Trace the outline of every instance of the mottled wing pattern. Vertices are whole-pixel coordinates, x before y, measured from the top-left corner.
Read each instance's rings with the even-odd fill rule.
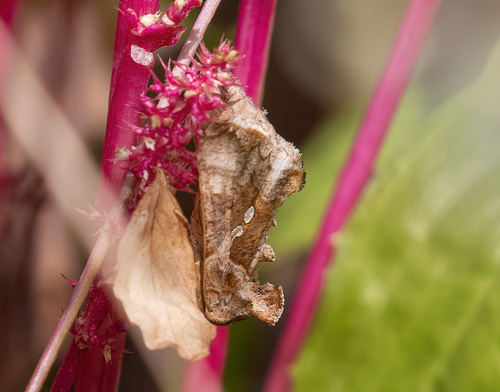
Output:
[[[288,196],[302,188],[304,180],[301,155],[295,147],[277,134],[261,112],[252,105],[246,97],[245,110],[233,109],[233,113],[223,121],[213,124],[206,129],[200,145],[198,166],[200,175],[198,195],[192,221],[194,240],[201,264],[202,296],[206,317],[215,324],[224,325],[253,316],[273,326],[282,314],[284,300],[282,288],[269,283],[259,284],[256,266],[259,261],[274,261],[274,251],[266,243],[268,230],[273,223],[278,208]],[[240,100],[236,105],[243,104]]]

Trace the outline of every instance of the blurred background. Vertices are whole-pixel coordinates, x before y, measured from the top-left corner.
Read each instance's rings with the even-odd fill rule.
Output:
[[[335,240],[339,248],[333,265],[325,277],[325,295],[308,341],[293,368],[297,391],[498,391],[500,383],[500,310],[498,277],[500,269],[500,153],[500,45],[500,0],[443,0],[410,85],[389,133],[371,182],[348,226]],[[0,79],[3,94],[1,118],[0,291],[0,384],[5,391],[23,390],[72,290],[61,274],[77,280],[87,258],[93,225],[74,208],[87,209],[95,200],[98,167],[105,129],[117,1],[19,0],[11,26],[14,42],[3,40]],[[391,49],[409,1],[288,0],[279,2],[263,105],[278,132],[303,150],[307,182],[304,190],[288,199],[277,216],[278,226],[270,231],[270,242],[277,255],[276,263],[260,266],[261,280],[283,285],[289,309],[293,304],[294,291],[338,173]],[[274,329],[254,319],[232,325],[225,385],[227,391],[259,391],[287,312]],[[134,330],[127,341],[120,391],[177,391],[180,385],[183,363],[169,350],[151,353],[144,349]],[[238,2],[224,0],[205,38],[208,48],[216,45],[222,35],[233,40]],[[176,58],[186,34],[177,47],[161,50],[162,59]],[[47,167],[54,171],[56,180],[47,183]],[[78,202],[72,202],[71,191],[77,190]],[[189,25],[197,17],[194,12],[185,23]],[[12,1],[2,0],[0,10]],[[23,102],[13,108],[10,102]],[[76,150],[64,150],[71,144]]]

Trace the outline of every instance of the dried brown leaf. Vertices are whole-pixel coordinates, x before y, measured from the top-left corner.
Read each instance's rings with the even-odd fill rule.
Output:
[[[121,300],[131,323],[140,327],[146,346],[151,349],[160,349],[169,346],[175,346],[180,356],[187,360],[198,360],[208,355],[210,342],[215,337],[215,326],[208,321],[199,307],[199,274],[189,236],[189,226],[174,196],[167,185],[163,172],[158,171],[156,179],[139,203],[131,218],[119,243],[117,254],[117,264],[114,280],[114,291],[117,298]]]

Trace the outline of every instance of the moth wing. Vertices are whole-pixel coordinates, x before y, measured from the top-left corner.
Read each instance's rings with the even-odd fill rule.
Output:
[[[277,135],[260,111],[252,106],[254,111],[253,116],[235,114],[225,121],[211,125],[206,129],[200,146],[198,167],[200,175],[199,207],[192,222],[198,222],[202,226],[198,240],[202,262],[202,288],[206,317],[216,324],[223,325],[252,316],[274,325],[281,315],[284,301],[282,289],[268,283],[259,285],[256,267],[259,261],[274,261],[274,253],[269,245],[265,244],[268,230],[273,223],[278,208],[289,195],[300,190],[304,181],[301,156],[297,149]]]

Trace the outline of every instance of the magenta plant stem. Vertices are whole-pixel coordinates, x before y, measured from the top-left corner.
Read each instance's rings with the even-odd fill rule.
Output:
[[[138,110],[140,97],[146,91],[151,71],[146,67],[133,61],[130,52],[135,39],[123,14],[118,13],[118,17],[114,47],[113,68],[110,91],[108,117],[101,166],[101,181],[98,200],[102,201],[108,185],[114,195],[118,194],[128,168],[126,162],[114,160],[116,147],[131,146],[135,141],[135,133],[130,131],[131,127],[139,124],[139,117]],[[159,0],[120,0],[119,10],[133,9],[138,15],[153,14],[158,11]]]
[[[68,350],[68,355],[65,356],[60,366],[58,374],[64,373],[62,377],[57,377],[51,387],[50,392],[63,392],[71,390],[79,369],[84,360],[85,359],[89,349],[88,347],[83,349],[77,345],[76,341],[72,341],[69,349]]]
[[[235,46],[245,57],[236,71],[236,75],[245,87],[246,94],[251,97],[256,106],[261,105],[263,94],[263,90],[267,68],[272,31],[273,31],[275,11],[276,10],[277,0],[241,0],[238,17],[238,27],[235,40]]]
[[[22,0],[3,0],[0,6],[0,18],[10,29],[13,25],[16,13],[20,8],[23,2]]]
[[[150,76],[150,70],[132,59],[131,50],[136,39],[133,35],[123,13],[119,12],[118,15],[115,39],[107,123],[101,165],[101,175],[97,199],[100,204],[109,210],[114,200],[109,199],[117,196],[124,182],[124,178],[127,173],[127,167],[125,162],[114,161],[116,147],[129,147],[134,143],[136,138],[134,133],[130,131],[131,127],[139,125],[140,119],[138,111],[140,98],[147,88]],[[90,388],[96,391],[110,391],[117,390],[124,344],[124,333],[116,335],[110,363],[105,362],[101,347],[92,347],[83,362],[77,380],[75,390]],[[120,0],[119,8],[124,11],[131,8],[138,15],[155,14],[159,8],[159,0]],[[102,302],[101,306],[91,306],[89,302],[86,314],[89,324],[98,328],[108,316],[99,310],[107,307],[106,302],[114,301],[103,292],[96,297],[96,301]],[[111,317],[120,317],[112,314]]]
[[[366,112],[350,154],[339,179],[317,240],[310,255],[283,333],[279,342],[264,389],[268,392],[283,392],[291,390],[293,384],[289,369],[303,345],[315,316],[323,286],[324,274],[335,250],[333,237],[345,224],[357,203],[360,196],[372,173],[377,156],[398,105],[405,91],[427,33],[441,0],[412,0],[404,20],[395,45],[377,89]]]
[[[14,23],[15,17],[22,4],[22,0],[3,0],[0,4],[0,23],[4,24],[6,29],[11,33]],[[11,46],[14,41],[8,35],[0,34],[0,47],[2,51],[2,55],[0,59],[0,91],[3,91],[4,87],[4,79],[7,75],[11,60],[11,52],[10,54]],[[1,179],[5,174],[4,169],[5,164],[4,159],[5,154],[4,150],[6,146],[5,127],[4,120],[0,114],[0,188],[4,186],[4,185]]]

